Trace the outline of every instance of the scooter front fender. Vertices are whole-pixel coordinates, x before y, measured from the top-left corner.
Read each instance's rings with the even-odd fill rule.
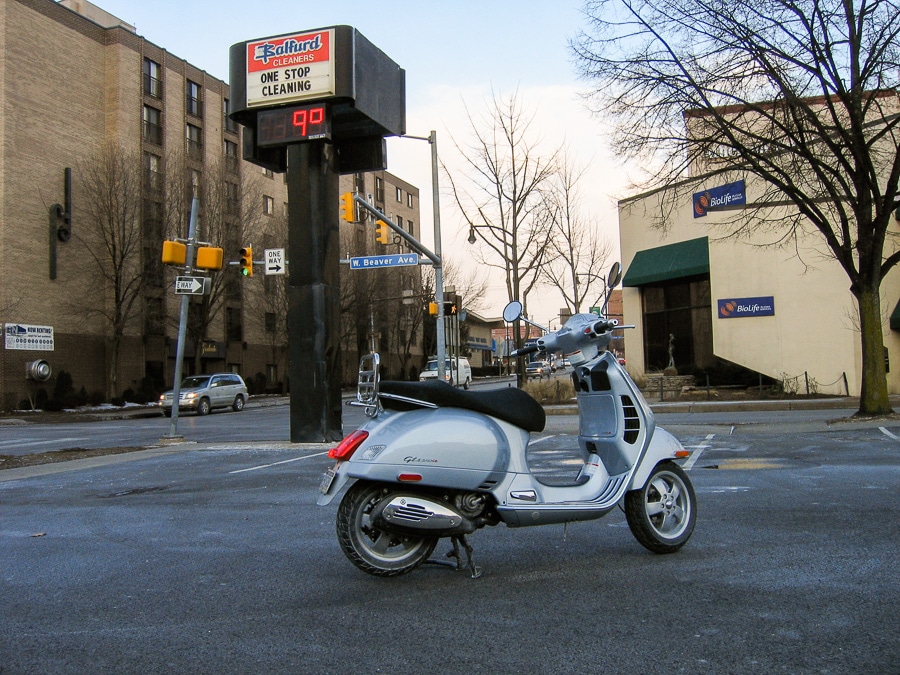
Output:
[[[667,459],[676,459],[678,453],[684,450],[683,445],[671,434],[660,427],[656,427],[646,452],[640,462],[633,475],[628,489],[632,490],[642,488],[648,479],[651,472],[658,463]]]

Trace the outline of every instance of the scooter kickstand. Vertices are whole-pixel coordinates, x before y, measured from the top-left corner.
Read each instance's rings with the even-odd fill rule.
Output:
[[[455,557],[457,561],[457,570],[462,570],[462,557],[459,549],[461,544],[466,553],[466,561],[471,573],[471,578],[475,579],[479,578],[482,574],[481,568],[477,567],[474,561],[473,554],[473,547],[469,544],[465,535],[459,535],[451,538],[455,550],[448,552],[447,557]]]

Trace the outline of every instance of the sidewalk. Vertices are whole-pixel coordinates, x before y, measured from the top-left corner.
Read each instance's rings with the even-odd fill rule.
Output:
[[[654,413],[700,413],[750,411],[789,411],[847,409],[858,409],[860,398],[851,396],[824,398],[804,398],[716,401],[677,401],[657,402],[647,401]],[[108,406],[83,410],[49,413],[38,411],[17,411],[0,415],[0,427],[24,425],[35,423],[48,423],[120,420],[159,417],[162,413],[156,405],[115,407]],[[286,406],[290,404],[289,396],[259,396],[250,398],[246,405],[247,408]],[[548,415],[578,415],[578,407],[573,404],[547,405],[545,409]],[[900,412],[900,395],[890,395],[892,408]],[[343,391],[344,400],[354,398],[355,391]]]

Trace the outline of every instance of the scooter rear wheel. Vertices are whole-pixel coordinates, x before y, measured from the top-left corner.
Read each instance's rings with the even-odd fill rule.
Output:
[[[343,551],[350,561],[361,570],[374,576],[385,577],[397,576],[410,572],[428,559],[436,546],[437,539],[400,535],[378,529],[372,523],[370,514],[379,502],[390,495],[390,491],[386,486],[357,481],[346,493],[339,506],[336,525],[338,540]]]
[[[640,544],[654,553],[663,554],[676,552],[687,542],[693,531],[696,518],[696,496],[690,480],[681,467],[671,461],[662,461],[654,468],[643,488],[627,492],[624,501],[626,518],[632,533]]]

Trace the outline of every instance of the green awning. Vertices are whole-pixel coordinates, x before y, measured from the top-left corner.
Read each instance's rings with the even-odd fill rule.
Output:
[[[700,275],[709,274],[709,260],[708,237],[695,239],[654,248],[638,251],[624,275],[623,286],[630,287],[637,287],[664,281]]]
[[[890,317],[889,324],[891,330],[900,330],[900,302],[898,302],[893,311]]]

